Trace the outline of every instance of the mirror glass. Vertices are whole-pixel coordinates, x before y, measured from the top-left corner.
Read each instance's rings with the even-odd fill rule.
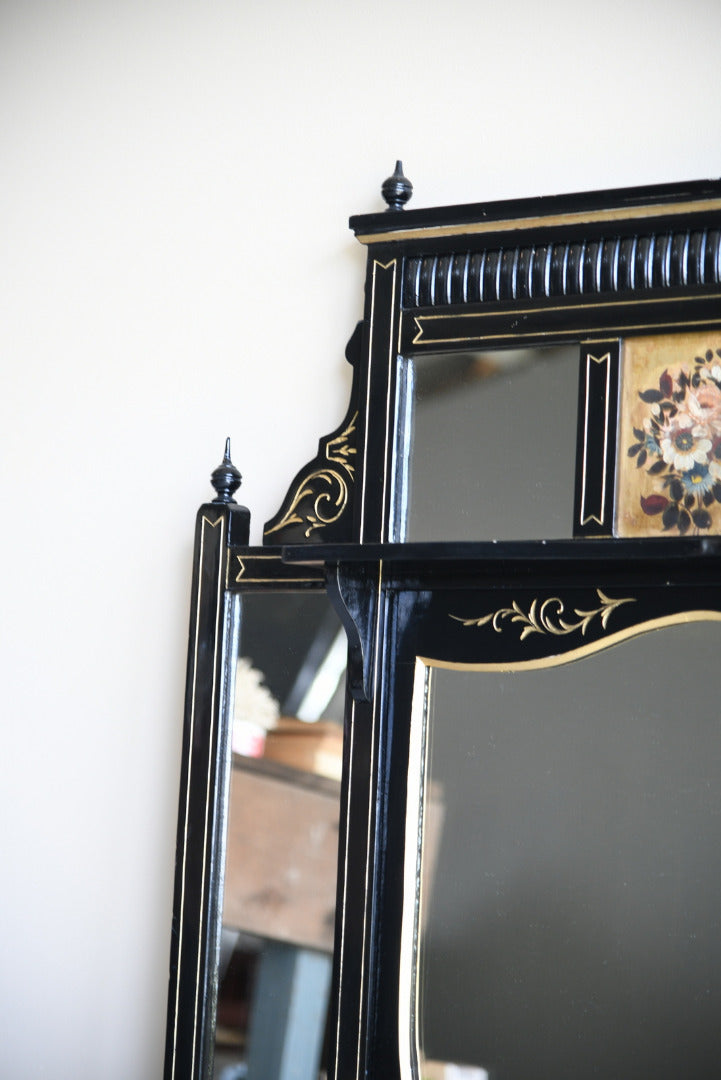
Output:
[[[577,344],[484,352],[462,352],[418,356],[402,362],[409,422],[399,424],[400,438],[411,438],[406,454],[401,447],[397,456],[405,465],[396,481],[400,504],[396,509],[399,541],[462,541],[566,538],[572,535],[579,375],[579,348]]]
[[[721,1062],[721,904],[721,861],[718,856],[721,819],[721,728],[714,675],[721,645],[720,622],[699,622],[660,629],[564,666],[509,672],[429,669],[430,703],[425,710],[425,810],[414,1014],[421,1077],[447,1076],[436,1062],[457,1062],[467,1080],[577,1079],[588,1075],[628,1080],[710,1076]]]
[[[213,1076],[218,1080],[280,1080],[291,1075],[302,1080],[317,1080],[323,1057],[333,944],[345,672],[347,649],[345,634],[324,592],[246,593],[241,602],[240,655],[237,660],[217,1016]]]

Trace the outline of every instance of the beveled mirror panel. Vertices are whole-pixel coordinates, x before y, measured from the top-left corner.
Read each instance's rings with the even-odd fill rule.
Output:
[[[473,1080],[528,1080],[531,1076],[568,1080],[595,1074],[621,1080],[713,1076],[721,1059],[718,999],[721,992],[721,866],[718,855],[721,808],[721,728],[713,673],[721,645],[721,623],[698,622],[659,629],[569,664],[508,672],[425,668],[428,694],[417,693],[413,724],[416,761],[425,761],[422,864],[415,991],[409,998],[421,1077],[432,1075],[437,1061],[464,1064]]]
[[[412,358],[405,363],[411,431],[407,481],[405,541],[566,538],[572,535],[576,453],[579,365],[579,346],[573,345],[433,354]]]
[[[240,652],[236,665],[222,925],[218,975],[219,991],[212,1076],[217,1080],[265,1080],[288,1077],[289,1061],[296,1077],[316,1080],[321,1066],[331,977],[337,860],[346,638],[324,591],[247,593],[241,601]]]

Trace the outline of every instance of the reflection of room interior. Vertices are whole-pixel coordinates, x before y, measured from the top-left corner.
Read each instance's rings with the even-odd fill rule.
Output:
[[[237,678],[221,950],[214,1075],[220,1080],[296,1076],[316,1077],[323,1066],[334,924],[346,639],[324,594],[309,592],[244,597],[239,668]]]
[[[721,1052],[721,1039],[714,989],[721,958],[717,897],[721,886],[713,822],[721,812],[717,776],[721,755],[713,694],[699,695],[700,672],[713,665],[721,644],[718,621],[657,630],[575,662],[541,670],[505,673],[434,670],[433,712],[429,718],[430,782],[444,784],[444,831],[429,887],[420,960],[421,1046],[428,1058],[454,1057],[508,1080],[550,1076],[562,1080],[593,1074],[617,1078],[701,1076]]]

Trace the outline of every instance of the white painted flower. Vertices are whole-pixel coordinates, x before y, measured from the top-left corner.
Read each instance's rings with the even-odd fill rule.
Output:
[[[661,453],[665,462],[679,472],[689,471],[697,463],[707,463],[712,447],[712,442],[708,430],[704,425],[694,423],[694,419],[687,413],[679,413],[662,432],[660,443]]]

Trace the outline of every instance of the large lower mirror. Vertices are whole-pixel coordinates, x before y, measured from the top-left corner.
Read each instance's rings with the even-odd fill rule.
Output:
[[[567,665],[509,672],[417,667],[426,692],[417,693],[413,721],[416,766],[425,761],[425,777],[417,785],[423,834],[418,911],[406,900],[403,936],[416,961],[409,983],[411,1058],[419,1056],[419,1077],[462,1076],[472,1080],[571,1080],[590,1075],[625,1080],[713,1076],[721,1069],[721,863],[718,856],[721,815],[721,730],[714,675],[721,646],[721,623],[699,622],[660,629]],[[411,841],[406,883],[416,880]],[[461,1072],[443,1072],[447,1061],[463,1067]]]
[[[214,1080],[317,1080],[323,1061],[333,942],[346,647],[345,634],[324,592],[249,593],[242,598],[240,648],[235,683],[235,697],[214,1068]]]
[[[411,541],[468,541],[571,537],[572,533],[579,373],[579,346],[575,345],[424,355],[404,361],[410,423],[400,427],[401,437],[411,431],[408,476],[396,479],[406,504],[398,509],[398,519],[407,523],[404,539]]]

